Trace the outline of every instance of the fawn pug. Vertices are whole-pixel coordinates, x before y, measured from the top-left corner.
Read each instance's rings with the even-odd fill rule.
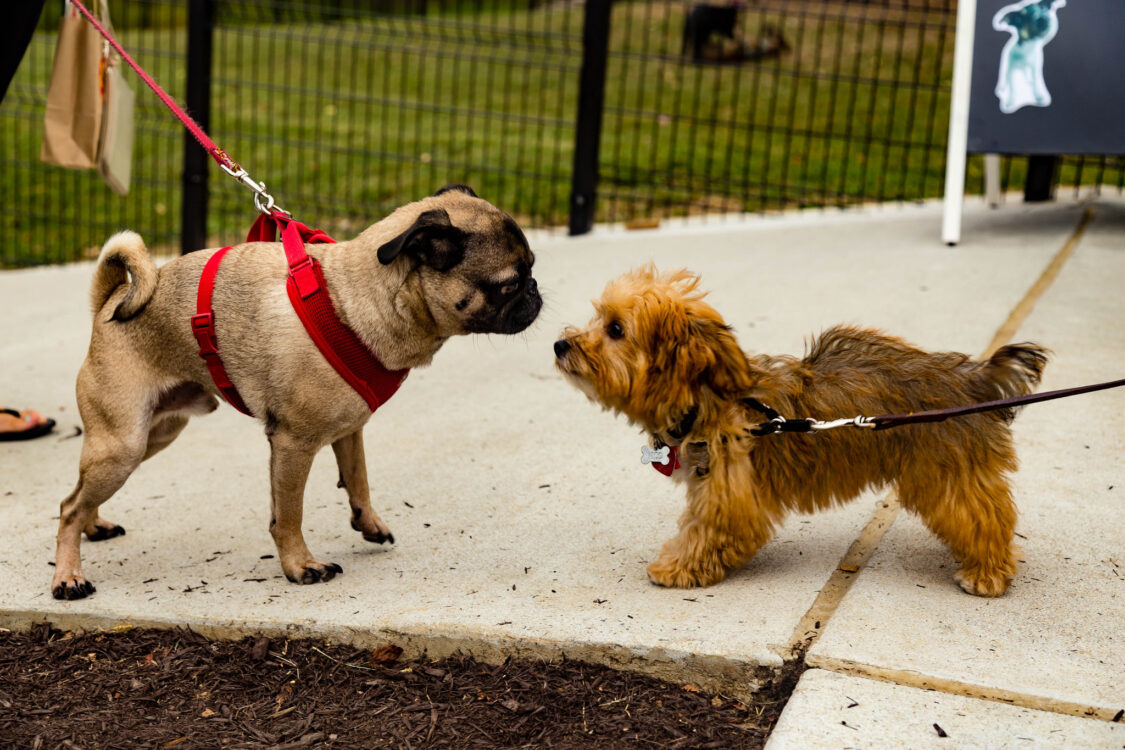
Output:
[[[90,349],[77,378],[77,400],[85,428],[77,487],[62,503],[52,595],[61,599],[83,598],[96,590],[81,571],[79,550],[82,532],[92,541],[118,536],[124,529],[98,515],[98,507],[119,489],[141,462],[171,444],[192,417],[217,409],[217,391],[190,327],[203,266],[214,251],[193,252],[156,269],[138,235],[125,231],[107,240],[94,274],[91,296],[94,318]],[[427,198],[401,207],[348,242],[308,245],[307,252],[320,261],[337,313],[387,369],[395,371],[426,365],[449,337],[471,333],[517,333],[530,326],[543,304],[532,271],[534,257],[516,221],[463,186],[450,186]],[[342,572],[339,565],[314,558],[301,532],[304,486],[315,453],[326,444],[333,447],[351,509],[351,525],[370,542],[394,541],[392,534],[370,505],[361,429],[372,414],[367,402],[337,373],[313,343],[286,296],[287,262],[278,243],[248,243],[232,248],[217,277],[212,302],[224,364],[247,406],[261,419],[271,446],[271,530],[285,575],[294,582],[315,583]]]
[[[651,434],[654,447],[676,446],[681,464],[671,475],[687,485],[687,507],[679,520],[679,530],[646,570],[657,585],[685,587],[712,585],[752,557],[769,539],[790,511],[809,513],[849,501],[868,488],[893,485],[904,508],[918,515],[962,563],[954,578],[967,593],[996,597],[1006,590],[1017,569],[1012,544],[1017,514],[1007,476],[1018,466],[1010,430],[1011,410],[977,414],[941,423],[903,426],[889,431],[854,430],[759,436],[751,432],[764,419],[758,408],[764,404],[789,417],[823,419],[921,411],[1003,398],[1029,392],[1038,384],[1048,351],[1032,343],[1005,346],[982,362],[958,353],[929,353],[877,331],[841,326],[830,328],[813,340],[804,358],[745,353],[718,312],[704,301],[697,276],[683,270],[661,274],[651,264],[611,282],[595,305],[596,315],[584,331],[569,327],[555,344],[556,365],[569,381],[603,407],[622,414]]]

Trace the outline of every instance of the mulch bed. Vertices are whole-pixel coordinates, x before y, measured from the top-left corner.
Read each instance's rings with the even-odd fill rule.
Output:
[[[776,692],[747,703],[642,676],[577,662],[511,661],[495,667],[462,657],[430,662],[400,661],[398,647],[384,646],[372,651],[308,640],[246,639],[240,642],[213,642],[189,631],[128,630],[124,632],[64,633],[42,624],[29,633],[0,632],[0,745],[27,748],[227,747],[232,748],[381,747],[529,748],[761,748],[784,703]]]

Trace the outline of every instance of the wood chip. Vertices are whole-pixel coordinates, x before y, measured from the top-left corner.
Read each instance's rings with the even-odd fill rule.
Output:
[[[393,644],[385,644],[373,650],[369,658],[371,664],[385,667],[394,664],[403,653],[403,649]]]
[[[269,653],[270,639],[266,637],[260,637],[255,643],[251,651],[251,657],[255,662],[260,662],[266,659]]]

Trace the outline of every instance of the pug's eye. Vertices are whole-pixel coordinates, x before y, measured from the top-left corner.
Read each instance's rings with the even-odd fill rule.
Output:
[[[483,287],[492,298],[496,301],[508,299],[516,294],[520,288],[520,278],[518,277],[511,277],[505,280],[484,284]]]
[[[624,329],[620,322],[614,321],[607,325],[606,330],[607,333],[611,339],[620,339],[624,337],[625,333]]]

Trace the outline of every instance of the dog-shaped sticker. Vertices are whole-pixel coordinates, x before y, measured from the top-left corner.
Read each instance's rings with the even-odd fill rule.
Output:
[[[1056,10],[1066,4],[1066,0],[1023,0],[1017,3],[1005,6],[994,15],[992,25],[995,30],[1009,33],[1010,37],[1002,50],[999,69],[999,76],[995,91],[1002,113],[1010,114],[1025,106],[1048,107],[1052,102],[1044,77],[1044,46],[1054,38],[1060,28]]]

